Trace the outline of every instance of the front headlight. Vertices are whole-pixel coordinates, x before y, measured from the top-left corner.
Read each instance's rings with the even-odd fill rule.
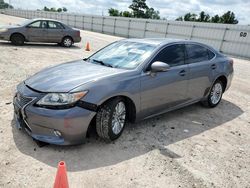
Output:
[[[0,33],[2,33],[8,31],[8,29],[4,28],[0,28]]]
[[[75,103],[80,99],[86,95],[88,91],[82,91],[84,92],[70,93],[49,93],[47,94],[36,103],[37,105],[42,106],[60,106],[71,105]]]

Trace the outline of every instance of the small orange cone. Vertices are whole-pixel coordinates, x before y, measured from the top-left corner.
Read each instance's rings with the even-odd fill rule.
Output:
[[[90,46],[89,42],[87,42],[85,50],[88,51],[90,51]]]
[[[54,188],[69,188],[68,180],[67,178],[66,165],[64,161],[60,161],[58,164],[58,167],[56,176],[54,184]]]

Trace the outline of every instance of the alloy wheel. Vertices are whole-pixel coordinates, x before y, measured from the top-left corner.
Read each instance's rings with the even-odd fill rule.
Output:
[[[126,108],[124,102],[120,101],[116,106],[113,114],[112,121],[112,130],[114,134],[118,135],[122,130],[125,124],[126,112]]]
[[[210,97],[212,104],[214,104],[214,105],[218,103],[220,100],[222,96],[223,90],[222,85],[219,83],[217,83],[213,86]]]

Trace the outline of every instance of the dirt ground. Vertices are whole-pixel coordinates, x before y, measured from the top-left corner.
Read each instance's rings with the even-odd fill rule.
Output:
[[[221,104],[213,109],[207,109],[197,104],[144,121],[134,124],[128,125],[120,138],[116,141],[109,144],[102,142],[94,137],[89,139],[87,143],[79,146],[63,147],[50,145],[39,148],[33,140],[25,133],[16,129],[13,119],[13,112],[12,99],[16,84],[45,67],[85,57],[107,44],[121,38],[87,31],[80,31],[84,41],[69,48],[63,48],[54,44],[27,44],[21,47],[12,46],[9,42],[0,41],[0,174],[0,187],[52,187],[57,168],[57,163],[61,160],[66,161],[70,187],[108,187],[186,187],[240,187],[250,187],[250,77],[250,61],[234,59],[235,74],[231,88],[224,95]],[[0,25],[19,22],[22,18],[0,15]],[[91,42],[91,52],[83,51],[87,41]]]

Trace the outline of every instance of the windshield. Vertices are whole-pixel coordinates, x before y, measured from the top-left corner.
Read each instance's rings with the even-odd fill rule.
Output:
[[[34,20],[28,20],[30,19],[26,20],[25,20],[18,24],[16,25],[23,26],[24,26],[32,22]]]
[[[144,61],[151,55],[154,50],[156,46],[150,44],[142,43],[127,41],[118,41],[104,48],[93,55],[88,59],[92,63],[104,65],[110,67],[119,68],[130,69],[134,69]]]

